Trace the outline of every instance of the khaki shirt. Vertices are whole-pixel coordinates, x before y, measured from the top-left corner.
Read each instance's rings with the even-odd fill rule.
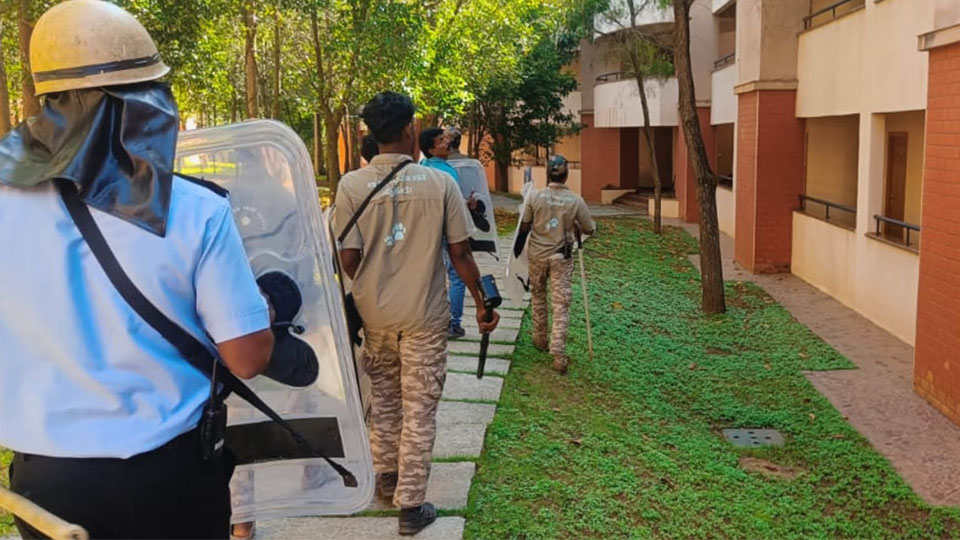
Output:
[[[575,224],[582,230],[593,231],[596,227],[584,200],[569,189],[566,185],[558,183],[550,183],[547,187],[536,192],[529,197],[524,207],[522,223],[532,223],[528,244],[528,257],[536,259],[545,259],[561,251],[566,240],[573,238]]]
[[[466,241],[473,232],[473,226],[458,186],[448,174],[411,163],[374,197],[342,244],[341,249],[361,249],[362,258],[355,276],[352,290],[357,307],[366,328],[387,331],[446,330],[450,320],[450,309],[446,286],[446,272],[442,257],[442,241],[444,234],[451,244]],[[349,173],[342,178],[336,196],[334,215],[334,231],[339,235],[362,202],[397,164],[411,157],[397,154],[381,154],[374,158],[368,167]]]

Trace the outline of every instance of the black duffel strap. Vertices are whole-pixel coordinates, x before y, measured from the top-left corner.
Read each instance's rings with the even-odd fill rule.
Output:
[[[223,366],[213,354],[196,338],[165,315],[148,300],[130,279],[116,258],[87,206],[81,199],[73,182],[65,180],[56,180],[59,191],[69,213],[111,283],[130,307],[165,339],[175,347],[183,358],[201,373],[223,384],[226,389],[236,394],[280,426],[298,443],[325,460],[339,473],[347,487],[357,487],[357,480],[351,472],[311,446],[304,436],[297,431],[258,396],[244,383]]]
[[[397,165],[370,193],[357,209],[341,233],[338,238],[338,244],[342,244],[345,238],[355,225],[371,201],[386,185],[390,183],[403,168],[412,163],[412,161],[404,159],[404,161]]]

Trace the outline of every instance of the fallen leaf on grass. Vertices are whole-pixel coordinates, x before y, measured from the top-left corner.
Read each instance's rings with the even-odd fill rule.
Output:
[[[812,413],[809,413],[809,417],[811,421],[815,421],[816,419],[816,415]]]
[[[580,439],[573,439],[569,441],[570,443],[576,446],[581,446],[582,444],[582,440]]]
[[[689,366],[689,370],[696,370],[697,368],[698,367],[696,363],[691,363]]]
[[[771,370],[772,369],[772,365],[768,362],[764,364],[764,368],[767,370]]]
[[[615,302],[612,304],[612,308],[616,310],[621,310],[623,309],[623,305],[619,302]]]
[[[841,439],[846,439],[846,437],[844,434],[836,433],[831,435],[831,438],[840,440]]]

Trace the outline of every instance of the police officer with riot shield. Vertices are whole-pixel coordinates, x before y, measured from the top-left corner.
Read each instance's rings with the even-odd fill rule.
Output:
[[[436,508],[425,500],[436,430],[436,414],[446,374],[447,334],[450,316],[441,246],[445,235],[451,262],[476,301],[478,322],[481,332],[491,332],[498,324],[496,313],[488,323],[478,283],[480,276],[469,246],[472,223],[459,188],[450,176],[412,162],[415,144],[413,103],[407,96],[385,91],[372,99],[361,114],[381,150],[368,167],[347,174],[338,185],[334,219],[343,269],[353,281],[353,295],[363,326],[367,371],[372,381],[371,444],[377,479],[377,495],[401,508],[398,531],[405,536],[415,534],[436,520]]]
[[[54,7],[38,20],[31,42],[31,68],[38,93],[46,97],[43,111],[0,140],[0,280],[4,285],[0,313],[0,445],[16,451],[11,470],[11,489],[67,520],[82,525],[95,538],[227,538],[231,513],[228,483],[234,467],[231,455],[217,446],[216,425],[206,421],[222,413],[212,409],[210,371],[203,372],[186,360],[181,343],[175,345],[153,325],[158,318],[182,329],[185,341],[203,344],[193,353],[217,356],[233,374],[249,379],[267,369],[274,342],[268,305],[257,286],[224,194],[171,173],[180,119],[170,88],[156,81],[169,72],[146,30],[128,12],[100,0],[70,0]],[[133,289],[156,309],[148,322],[129,301]],[[18,521],[23,537],[37,538],[38,532]],[[115,281],[122,273],[129,282]]]

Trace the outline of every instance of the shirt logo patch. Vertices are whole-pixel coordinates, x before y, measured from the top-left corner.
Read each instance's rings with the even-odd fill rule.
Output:
[[[559,224],[558,218],[554,217],[548,222],[547,227],[550,231],[551,230],[558,228]]]
[[[391,247],[403,240],[405,236],[406,230],[405,226],[401,223],[396,223],[393,227],[391,234],[387,235],[384,241],[387,246]]]

